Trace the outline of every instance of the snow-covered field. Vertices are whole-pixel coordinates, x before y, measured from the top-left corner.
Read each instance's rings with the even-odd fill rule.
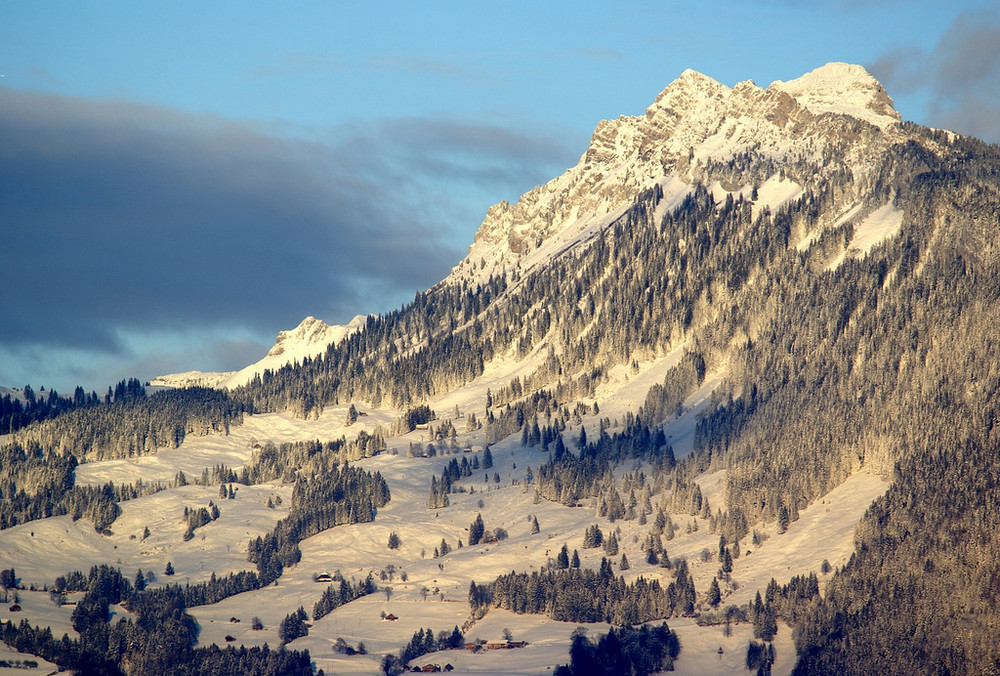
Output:
[[[0,642],[0,661],[13,665],[17,664],[21,666],[0,667],[0,674],[16,674],[24,676],[39,676],[51,674],[58,672],[58,666],[36,656],[19,652]],[[25,663],[34,663],[36,666],[24,666]]]
[[[470,620],[467,597],[470,581],[485,583],[506,572],[537,570],[553,560],[564,543],[579,552],[584,567],[598,567],[603,549],[582,549],[584,530],[596,522],[607,535],[613,530],[633,566],[625,576],[672,580],[670,571],[646,563],[640,548],[649,526],[598,518],[592,499],[575,508],[543,501],[535,504],[524,474],[548,460],[548,455],[510,438],[492,446],[494,467],[460,481],[447,509],[426,508],[430,481],[463,448],[484,446],[482,431],[465,433],[465,417],[482,414],[488,388],[495,391],[517,373],[530,374],[540,357],[532,354],[519,364],[501,355],[477,380],[430,403],[442,419],[461,416],[453,422],[460,433],[455,450],[442,443],[437,458],[407,457],[410,442],[428,442],[426,429],[386,440],[391,451],[356,463],[383,475],[393,498],[372,523],[338,526],[301,542],[302,560],[271,586],[190,610],[200,626],[199,644],[278,645],[278,623],[301,605],[309,613],[327,585],[314,582],[315,575],[338,572],[356,582],[371,573],[384,590],[347,604],[314,623],[309,634],[289,646],[307,650],[326,673],[376,673],[383,654],[399,650],[418,629],[449,630]],[[233,500],[218,498],[218,487],[188,484],[124,503],[110,535],[97,534],[90,523],[59,516],[0,531],[0,568],[14,567],[23,586],[39,589],[71,570],[87,571],[92,564],[111,563],[133,578],[138,570],[154,572],[154,584],[200,582],[216,575],[255,568],[245,559],[248,540],[268,532],[287,512],[292,485],[240,486]],[[237,469],[249,460],[254,444],[316,439],[320,441],[391,428],[401,412],[358,405],[366,414],[354,426],[345,427],[346,406],[329,407],[318,420],[298,420],[285,413],[250,416],[228,436],[189,437],[181,447],[136,459],[83,464],[77,472],[80,483],[171,481],[180,470],[192,481],[218,462]],[[870,502],[887,488],[879,478],[861,472],[804,511],[780,536],[773,525],[757,527],[770,536],[759,546],[744,541],[732,575],[735,584],[724,588],[725,604],[747,602],[772,579],[784,582],[794,575],[819,570],[823,561],[842,566],[852,549],[854,527]],[[494,610],[468,629],[467,639],[497,639],[506,627],[529,646],[511,651],[452,651],[421,657],[418,664],[452,664],[458,670],[478,673],[545,674],[566,661],[574,624]],[[699,627],[691,618],[669,620],[684,646],[676,666],[679,674],[732,673],[741,666],[752,628],[738,625],[728,638],[719,626]],[[618,418],[640,406],[647,392],[683,355],[683,346],[634,370],[617,368],[598,389],[599,414],[583,417],[589,433],[596,433],[600,417]],[[705,591],[720,565],[702,554],[718,550],[718,540],[703,519],[687,514],[670,514],[681,530],[665,544],[671,560],[687,559],[698,593]],[[664,428],[679,458],[691,451],[695,426],[725,374],[725,369],[709,374],[701,387],[684,402],[684,413],[665,422]],[[56,607],[45,591],[20,591],[22,610],[15,614],[0,605],[0,619],[25,618],[71,636],[70,606]],[[501,542],[458,548],[476,514],[482,514],[487,530],[503,526],[511,537]],[[206,507],[211,500],[220,507],[221,516],[184,542],[184,507]],[[775,675],[790,672],[795,650],[787,626],[777,635]],[[696,478],[712,505],[724,505],[724,471]],[[366,646],[369,655],[344,656],[334,650],[337,639]],[[386,546],[390,532],[397,532],[402,545],[394,551]],[[453,551],[437,559],[432,555],[443,539]],[[172,579],[162,574],[168,560],[177,572]],[[537,518],[541,532],[530,534],[531,517]],[[594,636],[607,628],[594,624],[586,628]],[[265,629],[253,631],[252,618],[259,617]],[[579,436],[579,425],[569,428],[567,439]],[[383,613],[398,616],[396,621],[382,620]]]

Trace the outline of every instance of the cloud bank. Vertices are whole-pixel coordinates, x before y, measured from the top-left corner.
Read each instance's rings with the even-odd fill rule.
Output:
[[[205,355],[225,352],[227,343],[244,346],[232,353],[245,360],[247,336],[270,336],[311,314],[339,322],[359,312],[384,312],[440,279],[461,257],[488,203],[523,192],[573,161],[571,152],[557,142],[525,136],[510,130],[444,120],[404,119],[326,129],[318,140],[280,138],[229,120],[118,101],[95,101],[0,89],[0,217],[2,221],[0,308],[0,383],[21,375],[22,366],[49,352],[125,359],[136,365],[163,357],[163,339],[157,355],[139,353],[140,336],[185,335],[180,344],[195,346],[201,333],[215,346],[185,347],[168,361],[175,364],[193,349]]]
[[[927,97],[925,111],[927,124],[976,136],[992,142],[1000,142],[1000,14],[1000,10],[984,9],[960,13],[934,46],[928,49],[913,46],[899,47],[886,53],[870,66],[870,70],[892,92],[921,94]]]

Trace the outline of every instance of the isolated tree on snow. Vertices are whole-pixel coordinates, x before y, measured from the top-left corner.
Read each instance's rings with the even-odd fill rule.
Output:
[[[732,572],[733,566],[733,561],[732,556],[728,548],[726,548],[723,553],[722,564],[721,569],[724,574],[728,574]]]
[[[469,545],[476,545],[482,540],[485,530],[484,524],[480,513],[478,513],[476,518],[469,527]]]
[[[556,561],[558,569],[565,569],[569,568],[570,563],[569,558],[568,547],[565,543],[557,556],[557,561]]]
[[[715,609],[721,601],[721,592],[717,578],[713,578],[708,591],[707,598],[708,603]]]

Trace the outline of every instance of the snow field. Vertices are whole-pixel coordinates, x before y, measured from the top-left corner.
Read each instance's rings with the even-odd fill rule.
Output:
[[[46,661],[39,657],[29,654],[18,652],[0,641],[0,659],[12,663],[18,661],[32,661],[37,663],[37,667],[31,668],[0,668],[0,673],[17,674],[21,676],[41,676],[56,673],[58,669],[57,665]]]
[[[274,413],[244,416],[244,425],[233,425],[228,436],[213,435],[200,437],[188,435],[180,447],[175,449],[161,448],[154,454],[125,459],[108,460],[82,464],[76,470],[77,484],[134,483],[140,479],[147,483],[172,483],[178,471],[183,471],[190,483],[201,477],[203,470],[221,464],[238,471],[251,459],[254,444],[260,444],[318,440],[325,441],[339,439],[342,435],[353,439],[362,430],[372,434],[380,426],[389,427],[402,413],[391,409],[376,409],[356,401],[357,410],[364,413],[353,426],[344,425],[349,404],[328,407],[318,419],[301,420],[288,413]]]
[[[74,606],[68,605],[58,606],[51,600],[48,591],[40,591],[18,590],[17,595],[20,600],[16,603],[21,606],[21,611],[11,612],[10,607],[14,605],[14,591],[9,593],[7,602],[0,602],[0,622],[12,621],[16,625],[20,623],[22,619],[28,619],[31,624],[50,627],[54,637],[59,638],[66,634],[73,638],[77,638],[78,634],[72,627],[71,617]],[[68,596],[69,600],[75,601],[81,599],[84,593],[73,593]],[[0,648],[7,648],[6,644],[0,642]]]
[[[855,225],[853,235],[845,250],[830,263],[827,270],[836,270],[848,257],[862,258],[880,243],[893,237],[899,233],[902,227],[903,212],[899,210],[890,202],[868,214],[865,218]]]
[[[873,212],[859,224],[855,228],[854,235],[848,247],[848,251],[855,252],[856,257],[868,253],[879,243],[898,234],[902,226],[903,212],[890,203],[888,203]]]
[[[383,475],[393,496],[372,523],[338,526],[301,542],[302,559],[271,586],[190,610],[201,626],[198,644],[239,645],[278,645],[278,624],[301,604],[309,614],[328,584],[312,581],[317,574],[338,572],[356,583],[372,573],[379,585],[393,587],[347,604],[314,623],[309,635],[290,643],[290,648],[309,650],[317,666],[331,673],[376,673],[382,654],[399,650],[418,628],[449,631],[470,619],[467,598],[470,581],[485,583],[512,571],[531,572],[554,560],[563,543],[578,551],[584,567],[597,568],[605,550],[581,548],[586,527],[597,523],[606,537],[616,531],[620,554],[612,559],[616,573],[622,552],[631,563],[626,580],[642,576],[669,584],[673,572],[647,563],[640,547],[650,527],[631,521],[610,522],[595,515],[595,499],[585,499],[580,508],[533,500],[534,488],[523,486],[527,467],[535,470],[549,458],[537,448],[522,448],[516,435],[492,446],[494,466],[455,483],[467,492],[450,494],[450,507],[432,511],[426,507],[430,482],[452,457],[473,457],[458,449],[485,444],[482,432],[465,433],[464,417],[484,410],[486,389],[505,386],[518,368],[525,375],[534,368],[534,356],[520,363],[501,357],[478,380],[430,402],[442,420],[452,417],[456,404],[463,418],[453,421],[459,433],[456,451],[440,443],[437,458],[407,458],[409,443],[429,441],[426,429],[387,440],[390,452],[355,463]],[[130,577],[140,568],[157,574],[154,584],[196,582],[255,567],[246,560],[246,542],[269,531],[287,512],[292,485],[238,486],[235,501],[218,498],[218,486],[183,486],[124,503],[111,537],[97,534],[90,523],[59,516],[0,531],[0,567],[14,567],[24,584],[49,585],[56,576],[102,562],[118,566]],[[859,474],[801,513],[785,534],[776,535],[773,525],[758,527],[771,535],[759,548],[742,541],[744,555],[734,561],[735,592],[723,584],[725,604],[747,602],[774,577],[780,582],[818,569],[824,559],[841,566],[853,549],[853,529],[869,503],[886,489],[883,481],[869,474]],[[108,461],[83,465],[77,470],[80,482],[171,480],[182,469],[192,482],[206,468],[221,462],[237,470],[249,459],[254,443],[333,438],[392,426],[400,412],[358,407],[369,414],[349,429],[344,426],[347,405],[329,407],[318,420],[303,421],[284,414],[250,416],[227,437],[189,437],[181,447],[130,461]],[[577,625],[494,610],[468,630],[467,638],[495,639],[507,628],[531,645],[522,649],[473,654],[455,650],[418,659],[416,663],[447,663],[475,673],[549,673],[554,665],[567,662],[570,635]],[[723,637],[721,627],[698,627],[691,619],[676,618],[667,622],[683,642],[677,673],[730,673],[744,658],[749,626],[734,627],[733,637]],[[597,435],[600,417],[618,418],[640,406],[648,390],[684,355],[682,346],[632,372],[629,366],[615,369],[598,390],[599,414],[584,417],[589,435]],[[664,544],[672,561],[686,558],[698,592],[703,595],[717,570],[718,535],[709,533],[708,522],[689,514],[670,514],[680,531]],[[684,402],[684,414],[665,423],[665,430],[679,458],[691,451],[695,424],[726,372],[709,373],[703,385]],[[21,616],[52,626],[57,635],[69,629],[71,608],[57,608],[44,592],[22,592],[31,596]],[[196,530],[194,538],[184,543],[183,507],[206,507],[211,499],[221,508],[220,519]],[[510,539],[468,547],[467,528],[479,512],[488,530],[505,527]],[[782,627],[775,642],[779,657],[773,673],[789,673],[795,658],[788,627]],[[697,478],[714,509],[724,506],[724,471]],[[354,646],[364,641],[370,655],[348,657],[334,652],[338,637]],[[443,537],[453,550],[443,557],[432,558]],[[401,547],[390,551],[386,544],[391,531],[400,535]],[[572,424],[565,434],[572,449],[580,427]],[[172,580],[161,574],[168,559],[177,571]],[[539,519],[540,533],[530,534],[531,515]],[[267,499],[281,496],[283,504],[269,510]],[[264,631],[252,631],[251,619],[262,619]],[[592,636],[607,630],[601,625],[588,625]],[[394,623],[381,619],[382,612],[400,617]],[[710,561],[701,560],[704,549],[713,554]]]
[[[155,572],[158,583],[207,581],[213,571],[220,577],[236,571],[255,569],[246,559],[246,547],[250,539],[270,532],[279,518],[287,514],[292,485],[264,484],[256,486],[240,486],[233,501],[218,498],[218,486],[186,486],[121,503],[122,513],[112,526],[113,536],[97,534],[89,521],[82,519],[75,522],[67,515],[27,523],[0,532],[0,569],[13,567],[23,586],[51,586],[55,578],[74,570],[87,574],[91,566],[105,563],[118,567],[131,579],[138,569]],[[182,539],[187,526],[183,513],[184,507],[207,507],[209,500],[220,506],[220,519],[195,530],[194,538],[186,542]],[[265,506],[271,496],[282,496],[283,503],[272,510]],[[172,580],[163,575],[167,561],[171,561],[176,573]],[[147,526],[151,535],[144,540],[142,536]]]

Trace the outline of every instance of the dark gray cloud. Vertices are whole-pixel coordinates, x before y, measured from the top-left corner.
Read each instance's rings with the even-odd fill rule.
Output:
[[[1000,142],[1000,57],[1000,9],[967,10],[959,14],[932,48],[898,47],[886,53],[870,66],[871,72],[884,83],[889,91],[927,97],[924,123],[979,137],[992,142]]]
[[[322,140],[281,139],[223,119],[116,101],[99,102],[0,89],[0,268],[3,272],[0,290],[0,355],[39,355],[52,348],[126,356],[136,364],[156,357],[140,354],[121,336],[185,330],[218,333],[234,326],[267,337],[311,314],[336,321],[360,312],[387,310],[440,279],[461,258],[488,203],[519,194],[569,164],[573,155],[560,143],[490,126],[411,118],[326,130]]]

